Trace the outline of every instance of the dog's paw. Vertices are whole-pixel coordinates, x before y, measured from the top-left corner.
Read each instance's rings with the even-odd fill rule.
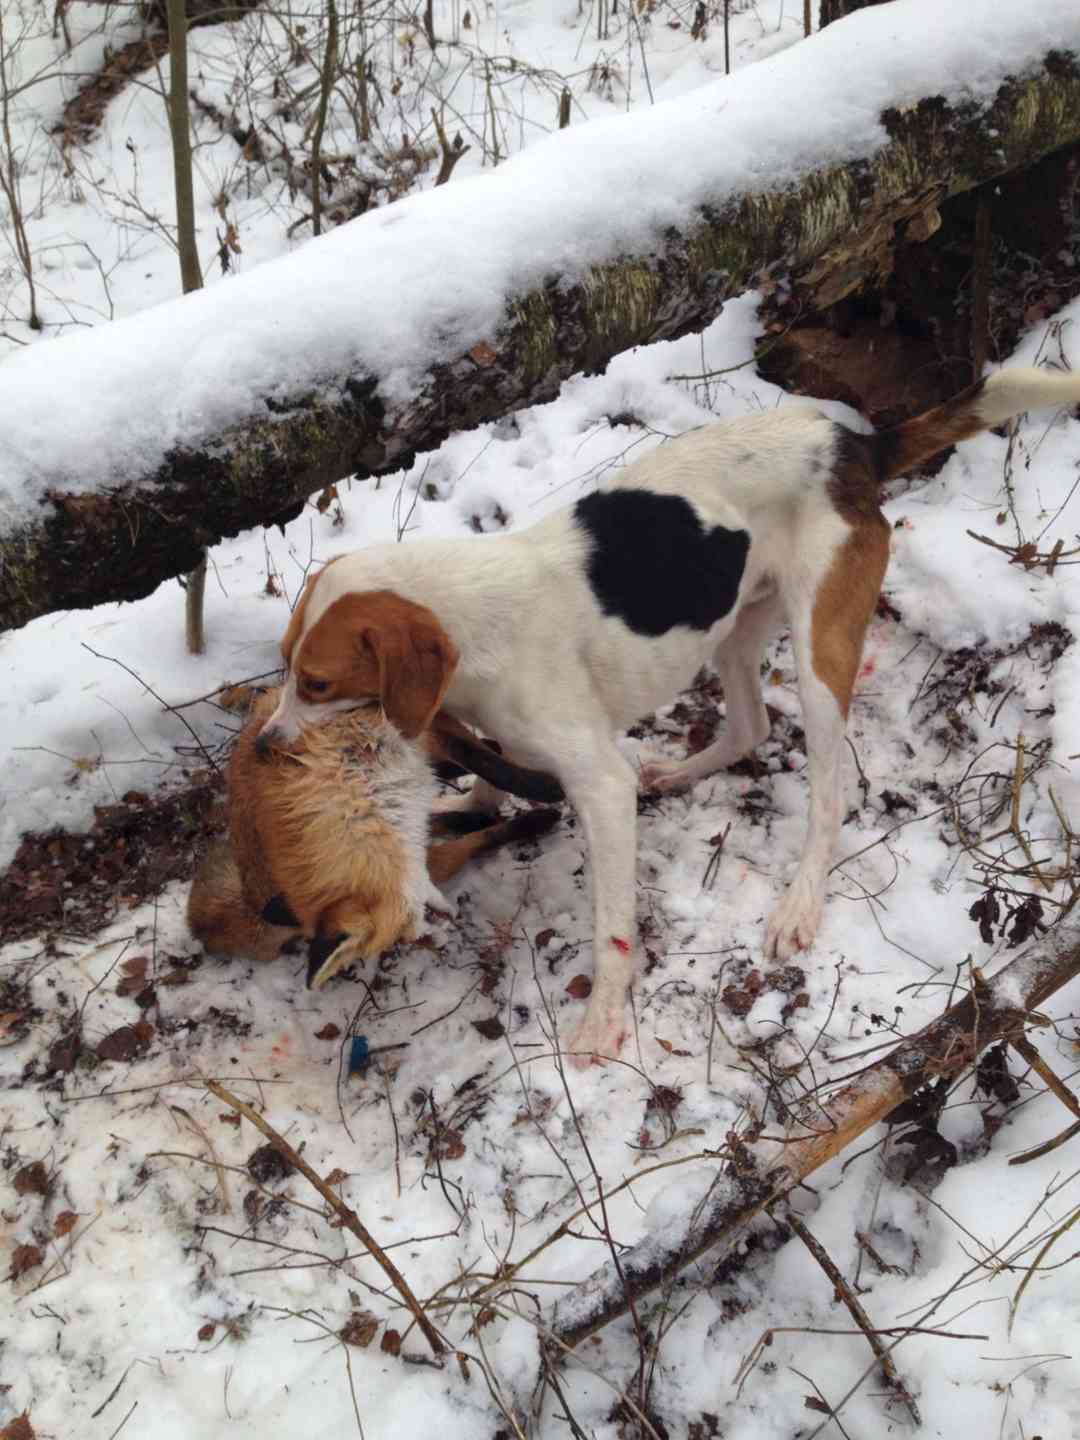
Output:
[[[767,927],[764,948],[767,957],[785,961],[812,944],[820,924],[823,908],[823,896],[809,887],[796,882],[773,912]]]
[[[582,1023],[564,1048],[564,1052],[573,1068],[583,1071],[594,1065],[603,1065],[609,1059],[619,1055],[626,1036],[624,1010],[620,1005],[618,1015],[587,1012]]]
[[[639,790],[659,794],[672,793],[687,788],[692,779],[687,773],[687,766],[685,762],[665,759],[654,759],[642,763],[639,773]]]

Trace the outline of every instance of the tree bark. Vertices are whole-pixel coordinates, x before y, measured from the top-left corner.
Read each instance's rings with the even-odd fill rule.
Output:
[[[327,0],[327,34],[320,80],[320,95],[311,150],[312,230],[317,237],[321,232],[322,142],[328,110],[330,96],[337,72],[338,28],[338,16],[336,0]]]
[[[194,567],[204,545],[297,510],[307,494],[353,474],[370,476],[400,467],[453,432],[554,397],[562,381],[576,372],[597,373],[623,349],[700,330],[717,316],[725,300],[752,289],[789,284],[810,311],[887,276],[898,232],[920,233],[942,200],[1019,169],[1080,138],[1080,70],[1072,58],[1055,53],[1022,79],[1005,81],[992,101],[949,106],[938,96],[881,116],[890,141],[870,159],[816,170],[786,190],[751,193],[699,211],[696,224],[682,232],[672,230],[651,253],[620,255],[579,275],[555,276],[541,289],[505,296],[505,323],[497,334],[448,363],[433,364],[411,399],[389,407],[379,396],[379,374],[342,375],[315,398],[298,395],[273,413],[261,412],[199,449],[177,449],[159,467],[109,492],[72,495],[55,483],[41,512],[9,521],[0,537],[0,628],[17,627],[49,611],[144,596],[162,580]],[[131,394],[137,405],[137,357],[133,357]]]
[[[819,27],[823,28],[830,23],[861,9],[889,2],[889,0],[821,0],[819,15]]]
[[[174,186],[177,214],[177,245],[181,271],[182,289],[185,294],[201,288],[203,283],[198,254],[195,226],[190,121],[188,105],[187,25],[184,0],[167,0],[169,32],[170,86],[168,101],[168,111],[174,174]]]
[[[763,1139],[741,1147],[734,1159],[718,1169],[714,1186],[683,1229],[672,1226],[662,1234],[649,1235],[603,1267],[557,1303],[551,1330],[557,1341],[553,1354],[557,1356],[561,1347],[576,1347],[712,1248],[734,1245],[756,1214],[777,1201],[927,1083],[940,1078],[952,1079],[971,1066],[983,1049],[996,1041],[1021,1038],[1032,1014],[1052,994],[1080,973],[1080,930],[1074,924],[1051,934],[1046,941],[1008,964],[989,981],[978,980],[972,992],[919,1033],[899,1045],[885,1058],[865,1069],[821,1106],[810,1109],[789,1130],[788,1144]]]
[[[167,103],[173,161],[177,220],[177,242],[183,294],[202,289],[203,280],[198,254],[194,204],[190,116],[188,107],[187,22],[184,0],[167,0],[167,15],[169,35],[170,87]],[[205,549],[198,563],[188,572],[185,582],[185,634],[188,653],[201,654],[205,648],[204,609],[207,560]]]

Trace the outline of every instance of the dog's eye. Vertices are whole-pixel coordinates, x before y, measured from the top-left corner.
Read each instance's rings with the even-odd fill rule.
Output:
[[[330,687],[330,681],[323,679],[305,678],[302,682],[303,688],[313,694],[321,694],[326,692]]]

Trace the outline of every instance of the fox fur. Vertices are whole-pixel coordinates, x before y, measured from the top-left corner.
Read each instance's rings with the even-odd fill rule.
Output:
[[[228,837],[212,845],[195,876],[187,905],[190,932],[211,952],[260,960],[274,959],[289,942],[303,937],[309,944],[308,984],[317,989],[342,967],[378,954],[397,941],[413,937],[427,898],[439,898],[432,885],[444,882],[475,854],[509,842],[537,836],[554,825],[558,812],[540,809],[484,825],[475,832],[429,843],[430,816],[437,791],[431,761],[466,758],[471,751],[452,721],[453,745],[443,745],[433,730],[416,740],[405,740],[375,703],[334,717],[328,725],[307,727],[288,750],[274,749],[265,757],[255,751],[255,740],[278,701],[276,689],[256,697],[234,748],[228,768]],[[522,788],[531,793],[539,777],[523,771]]]

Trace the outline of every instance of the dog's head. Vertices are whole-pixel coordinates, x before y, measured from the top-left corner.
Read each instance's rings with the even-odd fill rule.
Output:
[[[458,660],[458,652],[435,615],[429,609],[386,590],[350,591],[336,584],[332,561],[308,581],[290,619],[281,647],[288,673],[277,708],[260,731],[257,747],[262,755],[272,746],[286,746],[296,739],[304,725],[320,723],[373,697],[380,698],[386,715],[405,738],[412,739],[428,728],[440,704]]]

